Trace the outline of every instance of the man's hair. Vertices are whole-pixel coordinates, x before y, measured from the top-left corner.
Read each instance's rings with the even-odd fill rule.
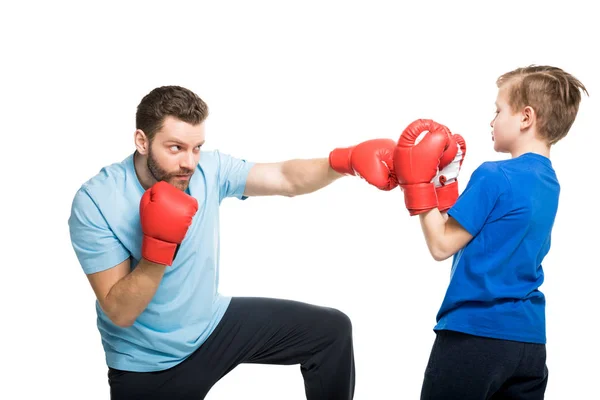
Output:
[[[585,92],[589,96],[588,92],[582,83],[572,75],[556,67],[530,65],[505,73],[498,78],[496,83],[498,88],[505,86],[508,90],[508,102],[513,112],[517,112],[528,106],[532,107],[537,117],[538,134],[547,141],[549,145],[553,145],[566,136],[572,125],[577,115],[581,98],[581,92]]]
[[[136,117],[136,129],[142,130],[151,142],[157,132],[162,128],[164,120],[167,116],[171,116],[188,123],[196,125],[204,121],[208,115],[208,108],[205,102],[193,92],[185,88],[178,86],[163,86],[154,89],[143,98],[137,108]]]

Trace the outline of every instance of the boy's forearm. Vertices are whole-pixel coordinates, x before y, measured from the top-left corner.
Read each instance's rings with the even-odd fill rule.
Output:
[[[138,264],[135,269],[120,280],[112,287],[103,303],[103,308],[105,312],[114,323],[122,327],[127,327],[132,325],[140,314],[144,311],[155,294],[165,272],[166,266],[149,262],[143,258]]]
[[[444,239],[446,222],[448,218],[447,213],[442,213],[436,208],[419,215],[420,222],[429,251],[435,260],[440,261],[447,258],[446,252],[444,250]]]

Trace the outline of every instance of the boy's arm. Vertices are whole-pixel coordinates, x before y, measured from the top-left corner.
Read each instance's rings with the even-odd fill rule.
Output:
[[[435,208],[419,215],[421,225],[429,251],[436,261],[442,261],[452,256],[471,241],[473,236],[466,230],[453,218]]]

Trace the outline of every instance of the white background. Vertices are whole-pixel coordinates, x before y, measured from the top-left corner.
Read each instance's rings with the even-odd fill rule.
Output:
[[[327,157],[331,149],[378,137],[397,138],[403,128],[416,118],[435,118],[466,138],[468,149],[460,179],[461,191],[479,163],[507,157],[493,152],[489,124],[493,116],[497,75],[517,67],[532,64],[553,64],[571,72],[586,85],[592,97],[584,97],[578,117],[569,135],[552,150],[552,160],[563,188],[550,251],[544,262],[546,277],[549,382],[547,400],[591,398],[597,385],[598,340],[592,326],[596,321],[598,267],[598,176],[600,65],[597,60],[599,29],[593,2],[506,1],[500,2],[346,2],[305,1],[124,2],[17,2],[0,7],[1,85],[2,255],[0,341],[3,368],[0,398],[37,399],[55,395],[65,399],[109,399],[106,368],[95,316],[93,293],[71,249],[67,223],[72,197],[80,185],[106,165],[124,159],[133,149],[135,107],[146,93],[157,86],[175,84],[191,88],[210,105],[206,146],[254,161],[278,161],[293,158]],[[450,260],[437,263],[428,255],[417,219],[408,217],[400,191],[382,192],[350,176],[314,194],[295,198],[257,198],[242,202],[231,198],[222,204],[221,292],[230,295],[282,297],[335,307],[349,315],[353,323],[357,375],[355,399],[417,399],[434,336],[432,329],[449,278]],[[299,367],[241,365],[215,385],[207,399],[305,399]]]

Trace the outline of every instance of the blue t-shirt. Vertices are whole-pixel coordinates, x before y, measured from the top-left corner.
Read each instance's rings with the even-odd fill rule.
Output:
[[[513,159],[484,163],[475,170],[465,189],[448,213],[452,217],[474,237],[463,249],[454,255],[449,286],[438,314],[435,330],[453,330],[475,335],[508,340],[536,343],[546,343],[545,318],[545,297],[539,289],[544,279],[542,263],[551,246],[551,233],[558,207],[560,188],[555,172],[549,158],[533,153],[527,153]]]
[[[116,369],[143,372],[164,370],[181,362],[198,348],[212,332],[226,311],[231,299],[219,294],[219,207],[223,198],[232,197],[242,199],[248,173],[253,164],[216,151],[201,153],[200,161],[189,185],[189,194],[198,200],[199,208],[180,247],[172,266],[166,268],[163,278],[152,300],[131,327],[123,328],[112,323],[96,301],[97,322],[108,366]],[[89,274],[109,269],[130,258],[132,270],[141,258],[142,233],[140,223],[139,204],[144,191],[135,172],[132,154],[121,162],[107,166],[83,185],[74,196],[69,223],[72,244],[84,273]]]

